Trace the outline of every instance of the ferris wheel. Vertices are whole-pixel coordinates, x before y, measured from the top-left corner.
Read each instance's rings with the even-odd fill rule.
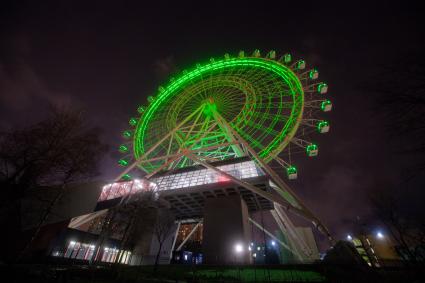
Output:
[[[304,60],[294,60],[290,54],[279,56],[272,50],[262,57],[259,50],[255,50],[250,56],[241,50],[237,56],[224,55],[221,59],[210,58],[209,62],[196,65],[193,69],[184,71],[175,78],[171,78],[167,86],[159,87],[157,94],[148,97],[148,104],[137,108],[138,115],[128,120],[131,128],[122,132],[126,142],[120,145],[119,150],[124,156],[117,162],[126,169],[114,181],[131,180],[130,172],[138,168],[145,172],[143,179],[149,182],[159,173],[171,174],[174,170],[199,164],[223,180],[230,181],[273,203],[274,208],[272,215],[283,231],[285,229],[283,222],[290,223],[284,211],[290,211],[310,221],[333,243],[333,239],[329,231],[273,168],[270,164],[275,163],[284,170],[288,179],[297,179],[297,168],[293,162],[292,154],[301,153],[309,158],[313,158],[318,155],[319,149],[314,140],[314,134],[320,135],[329,132],[330,124],[324,117],[332,108],[332,103],[326,96],[328,89],[327,84],[318,80],[319,72],[314,68],[308,69]],[[269,179],[270,190],[263,190],[237,176],[216,166],[218,161],[242,158],[250,158]],[[153,183],[161,190],[161,185]],[[308,249],[304,243],[304,251]]]
[[[124,142],[118,149],[124,156],[117,162],[126,168],[120,178],[128,179],[130,170],[138,167],[151,176],[160,171],[190,166],[200,161],[211,162],[253,154],[264,163],[269,163],[273,160],[283,167],[288,179],[296,179],[298,170],[291,156],[300,152],[311,158],[318,155],[319,149],[314,140],[314,134],[326,134],[329,130],[330,126],[325,113],[331,111],[332,103],[326,96],[328,89],[327,83],[318,81],[319,73],[315,68],[308,69],[304,60],[294,60],[290,54],[279,56],[272,50],[262,57],[259,50],[255,50],[250,56],[241,50],[236,57],[225,53],[224,58],[217,59],[211,58],[209,62],[198,64],[191,70],[184,71],[175,78],[171,78],[167,85],[159,88],[156,94],[148,97],[148,104],[137,108],[138,115],[129,120],[130,129],[123,132]],[[194,158],[188,157],[187,150]]]

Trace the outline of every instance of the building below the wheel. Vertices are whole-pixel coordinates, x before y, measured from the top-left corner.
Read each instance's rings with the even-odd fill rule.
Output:
[[[277,224],[272,221],[271,212],[274,208],[274,204],[263,197],[238,185],[218,173],[200,166],[193,166],[159,174],[148,182],[144,180],[134,180],[103,185],[95,184],[71,190],[66,204],[62,200],[54,210],[60,213],[64,207],[79,207],[79,209],[71,210],[55,220],[64,224],[51,233],[50,241],[44,245],[46,252],[57,260],[70,260],[112,262],[135,265],[149,265],[155,263],[160,244],[156,231],[166,210],[173,218],[173,223],[169,225],[169,231],[164,237],[158,259],[160,264],[177,263],[237,264],[301,262],[313,261],[319,258],[317,249],[311,229],[295,227],[295,232],[311,251],[310,257],[300,258],[300,246],[286,233],[282,233]],[[276,193],[269,179],[253,161],[247,158],[240,158],[212,163],[217,168],[264,191],[272,194]]]

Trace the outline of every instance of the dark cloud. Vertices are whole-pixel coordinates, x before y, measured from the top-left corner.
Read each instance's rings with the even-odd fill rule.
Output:
[[[52,90],[49,88],[48,81],[41,77],[30,63],[31,53],[31,43],[29,37],[22,34],[18,34],[9,38],[2,44],[2,55],[0,59],[0,109],[4,117],[8,117],[8,119],[1,119],[0,128],[7,128],[12,126],[17,123],[22,124],[32,123],[36,120],[41,118],[49,106],[67,106],[80,107],[81,105],[77,97],[71,94]],[[35,115],[35,117],[30,117],[30,115]]]
[[[0,64],[0,94],[0,108],[4,116],[8,115],[8,120],[4,119],[1,120],[0,128],[8,128],[17,123],[27,125],[43,117],[46,109],[50,106],[69,106],[78,107],[79,104],[76,98],[68,94],[53,92],[47,88],[45,84],[29,65],[22,62],[14,65],[12,70],[9,66]],[[26,113],[30,113],[36,117],[30,118]],[[13,119],[14,121],[10,123]]]

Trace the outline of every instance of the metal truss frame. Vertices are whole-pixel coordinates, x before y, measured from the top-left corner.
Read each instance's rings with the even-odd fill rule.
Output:
[[[194,226],[190,232],[186,237],[187,238],[184,238],[181,244],[177,247],[176,251],[179,251],[191,237],[193,234],[197,229],[203,222],[202,220],[200,221]],[[177,238],[177,234],[176,237],[174,238]],[[177,232],[178,234],[178,229]],[[174,248],[174,245],[173,246]]]
[[[175,169],[174,165],[180,158],[185,157],[193,162],[224,176],[239,185],[252,192],[261,196],[274,203],[275,209],[272,214],[282,232],[288,232],[292,242],[295,243],[295,247],[303,252],[307,258],[311,252],[306,244],[291,226],[289,218],[286,216],[285,211],[291,212],[308,220],[333,243],[334,241],[329,231],[322,223],[307,207],[296,194],[268,164],[265,160],[261,158],[245,139],[238,134],[218,112],[211,108],[212,115],[212,119],[208,121],[208,126],[204,132],[194,140],[181,139],[181,147],[177,153],[169,154],[162,156],[157,156],[149,158],[149,154],[153,152],[155,148],[164,143],[171,143],[171,139],[178,138],[178,131],[182,129],[188,129],[189,133],[193,131],[194,125],[187,125],[187,123],[192,117],[201,115],[206,105],[201,105],[197,110],[193,112],[184,120],[168,133],[153,146],[145,152],[145,154],[136,160],[117,177],[114,181],[119,181],[126,174],[141,164],[154,160],[165,160],[164,164],[152,172],[149,173],[141,179],[148,181],[154,176],[161,171]],[[237,156],[249,156],[268,176],[272,182],[276,184],[272,192],[264,191],[257,187],[241,179],[227,173],[212,164],[215,158],[201,155],[203,151],[225,147],[229,147],[235,149]],[[203,138],[212,131],[222,131],[227,138],[225,142],[208,147],[209,148],[196,147]],[[191,232],[187,238],[177,249],[178,251],[184,244],[201,222],[199,222]],[[131,196],[127,198],[123,198],[120,204],[126,203],[130,200]],[[281,160],[277,157],[277,162],[281,164]],[[286,198],[289,195],[291,199]]]

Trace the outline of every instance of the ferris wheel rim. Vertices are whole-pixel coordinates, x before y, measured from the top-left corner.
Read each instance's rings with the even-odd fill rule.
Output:
[[[161,103],[165,102],[170,99],[191,80],[207,73],[212,70],[218,70],[222,68],[241,66],[249,66],[257,68],[261,68],[274,73],[286,82],[289,80],[295,83],[295,87],[290,90],[298,90],[290,92],[292,97],[291,119],[288,119],[278,136],[276,136],[263,152],[259,153],[268,163],[272,158],[280,153],[290,141],[297,131],[299,125],[302,118],[304,105],[304,92],[302,84],[298,76],[287,66],[274,60],[259,57],[245,57],[243,58],[232,58],[214,61],[203,66],[199,66],[195,69],[182,75],[165,87],[146,109],[141,118],[137,124],[133,139],[133,152],[135,157],[138,158],[147,150],[144,147],[144,142],[148,126],[155,117],[155,113],[161,105]]]

